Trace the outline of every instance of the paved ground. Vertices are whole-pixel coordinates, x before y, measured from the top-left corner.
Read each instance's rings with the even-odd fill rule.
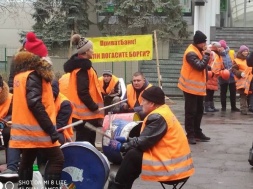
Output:
[[[249,149],[251,146],[253,138],[253,115],[242,115],[239,113],[231,113],[229,108],[225,113],[219,112],[203,116],[202,127],[204,133],[212,138],[210,142],[198,143],[195,145],[191,145],[192,154],[196,173],[191,177],[183,188],[188,189],[248,189],[253,188],[253,169],[248,163]],[[178,104],[170,105],[170,106],[173,111],[184,127],[184,119],[183,100],[172,99]],[[132,189],[162,189],[161,184],[154,182],[145,182],[137,179]],[[2,150],[0,153],[0,164],[4,163],[5,156]],[[111,165],[111,170],[117,170],[118,166],[115,165]],[[220,109],[220,103],[216,101],[216,107]],[[101,142],[101,138],[99,135],[97,142]],[[107,183],[104,188],[107,189]]]

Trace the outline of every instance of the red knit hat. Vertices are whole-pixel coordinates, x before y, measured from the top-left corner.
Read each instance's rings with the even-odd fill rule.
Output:
[[[26,38],[27,40],[25,44],[25,49],[30,52],[41,57],[46,57],[48,54],[47,48],[43,42],[43,41],[35,37],[37,36],[32,32],[28,32],[26,35]]]

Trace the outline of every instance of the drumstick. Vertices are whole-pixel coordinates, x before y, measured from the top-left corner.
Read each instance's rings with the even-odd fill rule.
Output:
[[[126,101],[127,101],[127,99],[123,99],[125,100],[122,100],[113,104],[109,105],[99,109],[99,111],[106,109],[107,109],[114,106]]]
[[[73,123],[70,124],[56,130],[59,132],[68,128],[76,126],[84,122],[82,121],[84,120],[81,120],[77,121]]]
[[[0,117],[0,121],[3,121],[6,125],[7,121],[1,118]]]
[[[111,137],[104,132],[97,128],[93,125],[87,122],[86,122],[84,126],[89,129],[98,133],[110,139],[113,139]]]

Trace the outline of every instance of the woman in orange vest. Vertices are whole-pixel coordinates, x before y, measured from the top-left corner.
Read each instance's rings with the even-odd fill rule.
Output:
[[[45,186],[48,188],[58,188],[64,161],[64,157],[60,148],[60,144],[58,141],[59,137],[55,127],[56,123],[55,119],[56,119],[54,102],[51,84],[54,75],[52,69],[52,65],[40,57],[32,53],[25,51],[15,54],[15,74],[13,86],[13,105],[12,118],[11,137],[9,143],[9,147],[22,149],[22,156],[19,171],[19,177],[18,188],[31,188],[31,183],[33,175],[33,164],[39,151],[47,157],[48,161],[44,176]],[[34,39],[29,41],[29,48],[35,48],[41,53],[40,49],[45,49],[44,43],[40,40],[36,38],[32,38]]]
[[[11,120],[12,110],[12,96],[14,96],[10,93],[9,92],[9,88],[7,84],[7,83],[4,82],[1,75],[0,76],[0,119],[1,117],[0,124],[0,129],[2,133],[4,141],[4,145],[1,140],[0,143],[0,144],[5,146],[7,149],[10,136],[10,127],[7,126],[7,122]]]
[[[243,115],[247,115],[248,113],[248,105],[247,98],[249,98],[250,104],[251,102],[253,106],[252,90],[253,92],[252,77],[253,77],[252,72],[252,68],[247,66],[247,62],[246,59],[249,53],[249,49],[247,46],[243,45],[241,45],[239,50],[234,60],[232,68],[232,72],[234,73],[236,82],[236,87],[237,91],[240,95],[240,104],[241,114]]]
[[[126,154],[118,170],[117,174],[111,173],[111,178],[109,182],[108,189],[131,189],[134,181],[141,173],[141,178],[146,181],[153,181],[157,182],[166,181],[175,181],[190,177],[194,172],[193,162],[189,145],[183,129],[179,122],[170,109],[165,103],[165,95],[160,87],[151,86],[142,93],[142,101],[143,111],[147,114],[142,125],[140,136],[129,139],[121,138],[123,137],[115,138],[118,140],[111,140],[109,146],[112,150],[124,152]]]
[[[56,113],[56,125],[57,129],[59,129],[67,125],[72,123],[72,107],[71,103],[68,99],[68,98],[63,95],[63,94],[59,92],[59,85],[58,81],[54,80],[53,79],[52,86],[55,103]],[[59,141],[62,145],[63,143],[72,141],[73,133],[73,129],[71,126],[70,128],[63,130],[65,131],[59,132],[59,137],[60,137]]]
[[[72,104],[73,105],[72,122],[75,122],[79,120],[83,120],[83,123],[75,127],[76,131],[76,141],[86,141],[90,142],[95,147],[96,132],[90,130],[84,127],[85,122],[88,122],[97,127],[100,127],[102,124],[102,120],[104,117],[104,112],[99,109],[103,107],[103,100],[96,72],[92,66],[92,62],[90,60],[93,54],[93,45],[91,41],[85,38],[80,36],[79,34],[72,35],[72,42],[76,45],[77,49],[77,53],[72,56],[64,65],[64,72],[70,72],[69,86],[68,91],[68,97]]]
[[[222,59],[220,55],[221,47],[220,43],[216,42],[212,42],[209,47],[212,52],[212,55],[208,64],[208,72],[211,72],[210,77],[209,76],[206,85],[206,93],[207,93],[205,97],[205,111],[208,112],[215,112],[219,111],[219,110],[215,108],[213,99],[214,97],[214,92],[218,90],[218,77],[219,77],[222,63]]]
[[[2,142],[4,142],[4,148],[5,146],[7,156],[6,157],[7,165],[7,169],[2,171],[0,174],[0,178],[9,176],[7,177],[10,179],[14,177],[17,178],[18,176],[18,165],[20,161],[20,153],[21,155],[20,149],[10,148],[9,147],[9,143],[11,127],[8,125],[7,121],[11,121],[12,111],[12,99],[13,95],[9,92],[9,88],[7,84],[3,81],[1,75],[0,77],[0,117],[2,120],[0,121],[1,129],[2,129],[3,141],[1,141],[1,145],[3,145]]]

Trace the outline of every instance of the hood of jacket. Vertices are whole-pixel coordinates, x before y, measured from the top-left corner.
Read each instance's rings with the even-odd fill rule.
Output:
[[[3,80],[3,85],[2,92],[0,94],[0,104],[2,104],[7,100],[9,92],[9,88],[6,82],[4,81]]]
[[[38,56],[32,53],[26,51],[22,51],[17,53],[14,58],[14,66],[15,74],[31,70],[35,70],[38,74],[39,75],[48,82],[50,82],[52,81],[54,77],[54,73],[52,67],[53,66],[44,59],[42,59]]]
[[[74,54],[64,65],[64,71],[67,72],[71,72],[76,69],[80,68],[85,70],[89,70],[92,66],[92,64],[90,60],[88,59],[79,58],[78,55],[79,54]]]

